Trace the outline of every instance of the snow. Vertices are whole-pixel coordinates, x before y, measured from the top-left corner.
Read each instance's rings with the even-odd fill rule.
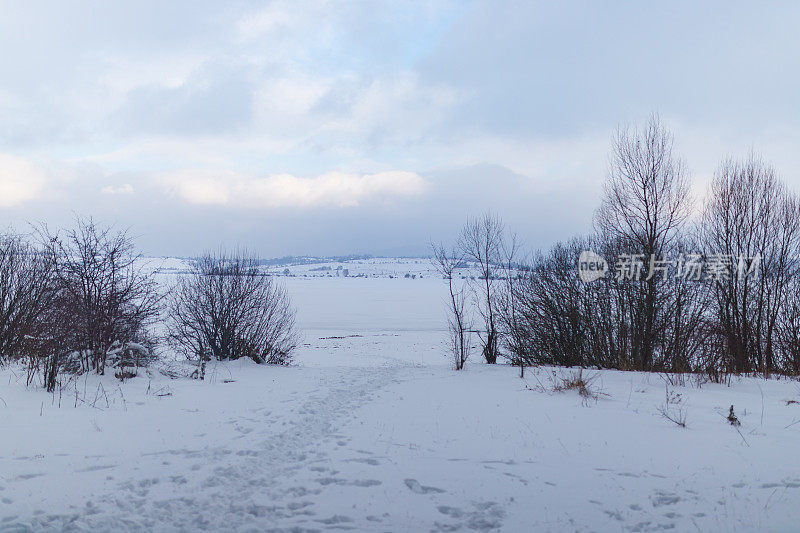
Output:
[[[356,259],[313,257],[291,257],[279,261],[275,261],[262,265],[262,270],[267,274],[278,277],[325,278],[346,277],[365,278],[400,278],[435,277],[439,277],[430,260],[426,258],[399,258],[373,257]],[[189,271],[192,265],[192,258],[145,257],[140,260],[141,267],[164,274],[177,274]]]
[[[575,369],[529,369],[523,381],[514,367],[482,365],[475,355],[462,373],[451,370],[445,354],[444,307],[445,285],[434,276],[413,279],[378,273],[408,271],[414,263],[403,260],[394,265],[369,263],[362,269],[376,277],[281,277],[295,302],[304,338],[294,367],[269,367],[242,361],[211,365],[206,381],[170,379],[154,370],[122,383],[110,376],[80,376],[55,396],[25,385],[25,372],[14,367],[0,370],[0,530],[308,531],[312,530],[431,531],[649,531],[658,530],[793,531],[800,518],[800,459],[800,403],[798,382],[734,377],[730,386],[710,383],[670,387],[658,374],[588,371],[599,397],[585,401],[575,391],[553,392],[553,385]],[[682,429],[658,414],[669,389],[672,408],[685,410],[688,426]],[[731,404],[742,423],[738,431],[725,420]]]
[[[271,274],[286,276],[287,268],[291,277],[345,277],[343,270],[347,270],[347,277],[393,278],[418,277],[440,277],[429,259],[423,258],[374,258],[333,261],[320,258],[309,264],[285,264],[265,269]]]

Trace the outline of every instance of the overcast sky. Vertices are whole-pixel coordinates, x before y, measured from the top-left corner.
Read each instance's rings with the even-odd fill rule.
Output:
[[[544,246],[588,229],[607,170],[610,139],[617,125],[644,122],[653,111],[675,132],[676,145],[692,173],[699,198],[721,157],[759,150],[795,190],[800,190],[800,4],[756,2],[512,2],[336,2],[332,1],[218,2],[135,1],[123,2],[0,2],[0,224],[23,229],[27,220],[63,225],[76,213],[131,228],[143,253],[190,255],[221,244],[250,246],[261,255],[370,253],[399,254],[425,253],[428,241],[450,238],[467,217],[488,210],[499,213],[530,247]]]

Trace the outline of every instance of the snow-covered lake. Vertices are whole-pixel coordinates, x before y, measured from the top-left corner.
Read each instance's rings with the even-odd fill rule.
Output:
[[[573,392],[552,392],[552,383],[572,370],[543,368],[528,371],[523,381],[514,367],[482,365],[476,353],[464,372],[452,371],[445,353],[444,285],[419,262],[414,279],[403,276],[411,265],[403,263],[376,277],[329,276],[282,278],[296,306],[303,339],[293,367],[267,367],[244,361],[213,365],[206,381],[171,379],[153,372],[121,384],[112,377],[83,376],[54,396],[25,386],[25,374],[14,368],[0,373],[0,531],[54,530],[259,531],[355,530],[360,531],[655,531],[795,531],[800,520],[800,386],[791,380],[734,379],[731,385],[710,384],[669,387],[670,405],[683,407],[689,427],[681,429],[658,414],[667,393],[666,381],[656,374],[591,371],[599,398],[586,401]],[[731,404],[743,425],[737,430],[724,420]]]

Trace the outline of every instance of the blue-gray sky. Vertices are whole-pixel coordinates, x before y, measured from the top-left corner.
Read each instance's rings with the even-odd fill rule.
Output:
[[[588,229],[607,169],[610,140],[617,125],[642,122],[654,111],[675,132],[676,146],[692,172],[699,201],[719,159],[754,149],[773,162],[790,186],[800,190],[800,4],[789,2],[525,2],[428,0],[423,2],[247,1],[212,2],[139,0],[128,2],[0,2],[0,224],[21,227],[29,220],[65,225],[75,213],[130,227],[144,253],[190,255],[217,245],[246,245],[262,255],[425,252],[428,241],[450,238],[468,215],[498,212],[530,247],[544,246]]]

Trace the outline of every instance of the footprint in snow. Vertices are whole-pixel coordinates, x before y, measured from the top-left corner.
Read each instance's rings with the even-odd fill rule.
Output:
[[[96,465],[80,469],[74,471],[77,473],[82,473],[99,471],[116,468],[117,465]]]
[[[360,487],[370,487],[377,486],[382,484],[380,480],[367,479],[365,480],[356,480],[351,482],[350,485]]]
[[[34,473],[30,474],[25,474],[19,475],[12,479],[15,481],[22,481],[32,479],[38,477],[44,476],[46,474],[42,473]]]
[[[428,486],[422,486],[417,480],[413,479],[406,479],[405,484],[411,491],[417,494],[441,493],[445,493],[446,491],[442,489],[434,487]]]
[[[653,507],[659,507],[667,505],[674,505],[681,501],[681,499],[678,495],[671,493],[661,491],[657,491],[650,497]]]
[[[495,502],[474,502],[472,511],[449,506],[441,506],[437,507],[438,511],[455,522],[447,524],[436,522],[435,523],[439,531],[455,531],[463,529],[465,527],[470,530],[483,531],[495,530],[501,528],[505,513],[501,506]]]
[[[355,459],[350,459],[346,461],[349,462],[360,463],[374,466],[378,466],[382,463],[379,460],[371,458],[353,458]]]
[[[335,525],[339,525],[348,523],[353,522],[353,519],[349,517],[341,515],[335,515],[331,517],[324,519],[315,519],[316,522],[331,526]]]
[[[287,508],[291,511],[297,511],[313,505],[313,502],[309,501],[304,501],[302,502],[290,502],[287,506]]]

